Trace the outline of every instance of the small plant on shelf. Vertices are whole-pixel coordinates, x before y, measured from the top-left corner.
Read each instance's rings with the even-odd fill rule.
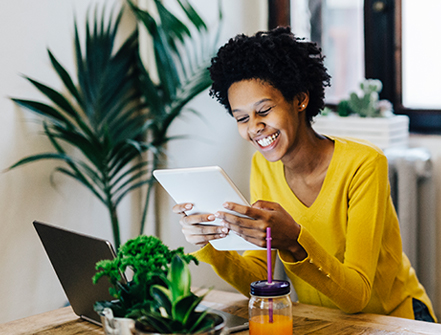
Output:
[[[337,107],[337,115],[344,117],[348,116],[351,114],[357,114],[362,117],[386,117],[392,114],[392,106],[390,102],[386,100],[380,100],[379,95],[383,86],[381,81],[377,79],[366,79],[360,83],[360,86],[362,94],[360,95],[355,92],[350,93],[349,99],[345,100],[341,100]]]

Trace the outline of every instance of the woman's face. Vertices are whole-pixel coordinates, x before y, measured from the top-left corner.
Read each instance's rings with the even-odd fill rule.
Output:
[[[301,102],[296,98],[291,102],[286,101],[281,92],[266,82],[256,79],[239,81],[231,85],[228,91],[228,97],[234,119],[236,119],[240,135],[246,140],[250,142],[262,153],[267,160],[272,162],[280,160],[293,151],[298,140],[299,128],[306,124],[303,113],[298,113],[306,108],[307,100]]]

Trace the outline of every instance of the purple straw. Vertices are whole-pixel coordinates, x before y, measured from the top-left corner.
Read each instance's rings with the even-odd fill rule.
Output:
[[[268,284],[272,284],[272,268],[271,247],[271,239],[272,241],[271,234],[271,228],[267,226],[267,238],[266,236],[267,244],[267,282]],[[269,300],[269,323],[273,323],[273,302],[271,298]]]
[[[267,271],[268,275],[267,276],[267,280],[268,284],[271,284],[272,282],[272,268],[271,249],[271,239],[272,241],[271,234],[271,228],[269,227],[267,227],[267,238],[266,236],[267,244]]]

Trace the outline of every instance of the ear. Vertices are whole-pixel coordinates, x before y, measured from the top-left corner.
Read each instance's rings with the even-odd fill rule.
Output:
[[[304,111],[307,107],[309,103],[309,92],[302,92],[298,94],[297,94],[296,98],[298,106],[298,111],[300,112]]]

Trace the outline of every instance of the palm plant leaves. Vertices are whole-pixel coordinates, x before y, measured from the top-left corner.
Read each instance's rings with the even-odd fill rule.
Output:
[[[11,168],[42,159],[58,159],[67,163],[67,167],[59,167],[55,170],[79,181],[97,196],[108,208],[111,214],[115,245],[120,245],[118,221],[116,215],[116,206],[134,183],[141,186],[143,182],[149,182],[144,178],[147,171],[145,167],[146,163],[132,163],[149,147],[133,144],[141,141],[143,126],[149,116],[138,111],[140,93],[137,89],[138,76],[135,72],[138,48],[138,40],[136,32],[129,36],[123,44],[115,50],[114,43],[123,10],[111,13],[108,24],[103,14],[95,14],[93,22],[86,21],[86,40],[84,51],[81,46],[78,28],[75,22],[75,50],[77,70],[76,78],[72,77],[48,49],[51,64],[68,92],[58,91],[34,79],[27,78],[52,104],[22,99],[12,99],[18,104],[44,117],[44,131],[57,153],[45,153],[24,158],[15,164]],[[78,158],[72,157],[64,147],[66,145],[79,149],[82,155]]]
[[[157,69],[160,81],[155,90],[151,90],[155,85],[146,71],[141,68],[141,79],[142,91],[147,102],[151,102],[149,111],[151,116],[156,122],[156,128],[161,141],[164,138],[170,124],[180,113],[184,105],[198,94],[210,86],[211,82],[207,68],[216,49],[216,41],[213,41],[209,47],[203,48],[205,42],[210,36],[205,25],[200,17],[187,1],[179,1],[194,29],[189,29],[163,6],[160,1],[155,0],[159,15],[158,23],[149,13],[138,8],[129,0],[131,7],[138,18],[144,25],[152,37]],[[197,50],[201,50],[203,59],[198,59]]]
[[[166,143],[180,136],[168,137],[167,132],[170,125],[181,113],[188,102],[212,83],[207,68],[216,50],[216,41],[211,41],[207,26],[187,0],[176,0],[188,20],[187,26],[170,12],[159,0],[154,0],[160,17],[155,18],[149,13],[138,8],[131,0],[127,0],[136,17],[146,28],[152,38],[159,83],[154,82],[140,60],[138,49],[138,35],[136,31],[119,46],[115,48],[115,40],[123,12],[113,10],[107,19],[103,8],[101,14],[95,9],[93,19],[86,21],[84,44],[82,43],[76,22],[74,26],[74,49],[77,69],[76,76],[71,75],[48,49],[48,54],[52,67],[65,87],[59,91],[29,77],[24,77],[51,103],[15,98],[11,99],[17,104],[43,117],[44,132],[56,151],[29,156],[12,165],[9,169],[44,159],[55,159],[66,163],[54,169],[76,180],[85,186],[107,207],[111,220],[115,245],[120,245],[117,205],[132,190],[147,185],[147,190],[140,231],[143,232],[153,181],[152,171],[158,166]],[[70,154],[69,146],[79,150],[81,158]],[[144,152],[150,152],[151,161],[141,160]]]

